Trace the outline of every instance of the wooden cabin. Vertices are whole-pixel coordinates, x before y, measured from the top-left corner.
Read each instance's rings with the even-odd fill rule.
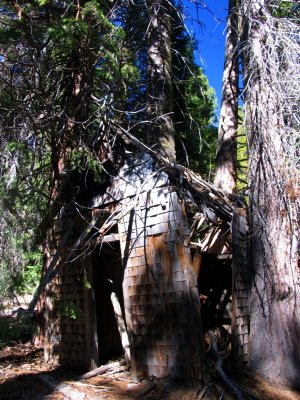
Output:
[[[233,346],[233,358],[238,365],[247,361],[249,327],[246,220],[242,212],[236,211],[231,221],[215,220],[215,224],[209,221],[207,203],[205,210],[195,206],[186,190],[175,183],[146,153],[136,154],[127,153],[122,164],[105,188],[81,197],[80,201],[65,207],[49,232],[45,255],[44,272],[54,261],[61,264],[60,271],[48,285],[38,305],[39,337],[44,347],[46,361],[64,365],[81,365],[90,370],[110,360],[124,355],[124,345],[112,301],[112,292],[118,300],[128,333],[131,369],[136,379],[171,376],[194,381],[201,378],[204,358],[203,325],[205,330],[221,327],[228,333],[228,340]]]

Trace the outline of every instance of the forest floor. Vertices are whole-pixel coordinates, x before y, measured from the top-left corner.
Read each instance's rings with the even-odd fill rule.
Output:
[[[180,382],[169,381],[147,382],[134,383],[131,373],[121,364],[113,361],[102,373],[87,379],[80,379],[83,372],[77,369],[66,369],[45,363],[42,348],[32,345],[32,332],[26,322],[18,320],[17,315],[13,313],[9,315],[0,311],[0,400],[94,400],[98,399],[109,400],[130,400],[134,399],[157,400],[234,400],[222,383],[216,377],[212,361],[211,370],[212,381],[208,386],[196,388],[184,385]],[[300,400],[300,393],[285,388],[272,386],[255,374],[242,370],[231,370],[227,373],[243,391],[244,400]]]
[[[234,398],[215,379],[212,384],[205,392],[201,388],[189,387],[173,383],[161,382],[157,383],[149,382],[134,384],[130,372],[121,367],[114,366],[105,373],[83,380],[77,379],[82,371],[59,368],[45,363],[43,357],[43,349],[27,344],[20,343],[5,347],[0,350],[0,400],[64,400],[68,399],[81,400],[93,400],[97,399],[118,400],[144,399],[151,400],[179,400],[222,399],[229,400]],[[300,394],[285,388],[273,387],[254,375],[242,373],[235,381],[252,396],[245,395],[244,399],[277,400],[300,400]],[[147,394],[142,392],[148,389]]]

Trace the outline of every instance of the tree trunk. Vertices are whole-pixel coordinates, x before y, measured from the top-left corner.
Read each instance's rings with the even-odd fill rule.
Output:
[[[165,157],[172,160],[175,159],[174,129],[172,111],[172,90],[171,67],[171,41],[170,36],[171,26],[169,12],[170,14],[170,3],[166,0],[149,0],[148,4],[149,20],[147,41],[148,43],[148,49],[147,53],[148,61],[147,73],[148,77],[147,88],[147,115],[149,119],[149,123],[146,134],[148,145]]]
[[[236,0],[229,0],[228,6],[227,34],[226,39],[225,56],[222,91],[222,98],[220,118],[218,133],[218,143],[216,159],[216,169],[215,186],[227,193],[231,193],[235,190],[236,182],[236,134],[238,127],[238,37],[238,18],[236,6]]]
[[[249,175],[251,210],[251,243],[252,269],[250,339],[250,366],[273,382],[293,386],[299,386],[300,366],[300,354],[299,343],[300,339],[299,286],[300,278],[297,253],[298,219],[295,187],[298,177],[294,174],[288,149],[284,144],[285,137],[290,133],[287,114],[288,102],[285,93],[293,94],[293,77],[288,81],[282,77],[288,67],[287,59],[292,58],[292,53],[284,40],[284,32],[266,8],[265,1],[253,1],[243,0],[242,4],[243,40],[243,58],[245,85],[247,125],[247,131],[249,147]]]

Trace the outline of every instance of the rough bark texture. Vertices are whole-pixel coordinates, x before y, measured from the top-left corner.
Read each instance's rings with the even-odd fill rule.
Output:
[[[150,121],[147,130],[147,143],[154,149],[164,156],[170,159],[175,159],[174,129],[172,111],[172,92],[171,69],[171,48],[170,31],[169,2],[165,0],[150,0],[148,3],[148,10],[150,17],[147,40],[148,44],[148,63],[147,72],[148,76],[147,91],[147,114]]]
[[[281,42],[282,33],[273,22],[273,18],[266,7],[265,1],[246,1],[242,2],[242,12],[244,32],[243,60],[245,69],[247,126],[249,147],[249,174],[251,199],[251,224],[252,268],[250,341],[250,366],[273,382],[295,386],[299,386],[300,366],[300,343],[299,286],[300,279],[297,255],[298,218],[296,197],[290,195],[291,171],[287,164],[289,157],[283,142],[287,126],[285,116],[286,99],[280,97],[280,89],[277,72],[285,69],[285,56],[289,57]],[[287,84],[286,91],[290,89]]]
[[[227,23],[227,30],[223,79],[222,92],[222,100],[218,133],[218,142],[216,162],[216,172],[215,183],[216,187],[228,193],[232,193],[236,185],[236,134],[238,127],[238,61],[237,57],[238,51],[238,21],[237,11],[235,6],[236,0],[229,0],[229,11]]]

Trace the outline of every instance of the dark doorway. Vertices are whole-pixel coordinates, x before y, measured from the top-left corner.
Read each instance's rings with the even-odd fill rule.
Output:
[[[110,296],[112,291],[116,293],[118,298],[124,315],[124,307],[122,287],[123,276],[123,272],[119,242],[112,242],[114,243],[105,244],[96,248],[92,255],[93,283],[93,287],[95,295],[97,323],[98,338],[99,360],[100,365],[105,363],[109,360],[123,355],[123,350],[115,316]]]
[[[198,278],[198,288],[202,305],[202,316],[204,331],[222,326],[230,330],[231,324],[232,292],[232,260],[221,260],[214,254],[207,254],[203,253],[201,268]]]

